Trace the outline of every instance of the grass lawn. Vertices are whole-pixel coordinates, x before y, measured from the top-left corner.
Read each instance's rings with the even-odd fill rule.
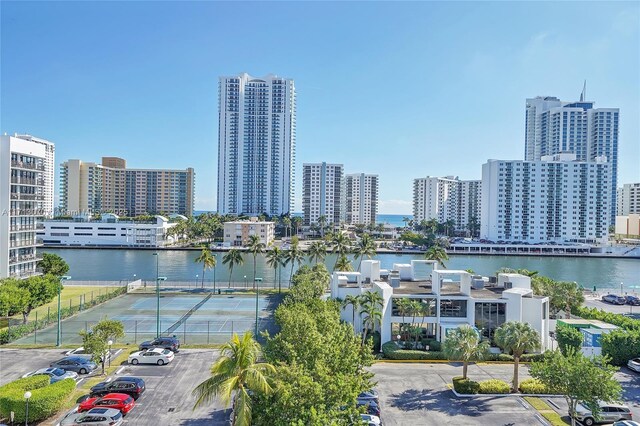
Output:
[[[537,397],[524,397],[525,400],[535,409],[553,426],[564,426],[570,423],[565,422],[559,414],[543,400]]]
[[[82,303],[88,302],[99,295],[108,293],[120,287],[86,286],[64,286],[61,295],[61,306],[64,307],[75,306],[79,306],[82,296],[83,298]],[[39,319],[45,318],[49,309],[50,315],[56,315],[57,309],[57,296],[52,301],[31,311],[29,316],[29,320],[35,320],[37,314]],[[21,314],[10,317],[12,325],[22,323],[22,315]],[[7,327],[7,319],[3,317],[0,321],[0,329]]]

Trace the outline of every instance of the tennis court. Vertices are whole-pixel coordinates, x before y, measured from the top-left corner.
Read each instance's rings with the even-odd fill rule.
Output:
[[[161,293],[159,298],[160,314],[158,323],[156,319],[158,298],[153,294],[129,293],[88,310],[61,322],[62,345],[81,345],[80,331],[90,329],[92,325],[104,318],[115,319],[123,322],[126,335],[119,343],[135,344],[155,337],[158,324],[162,335],[176,335],[183,344],[206,344],[225,343],[233,334],[255,329],[256,305],[256,295],[218,294],[209,293],[187,294],[183,293],[173,294]],[[259,331],[270,330],[273,325],[272,313],[275,308],[277,296],[258,296],[258,323]],[[16,340],[14,344],[55,344],[57,328],[55,324],[29,336]]]

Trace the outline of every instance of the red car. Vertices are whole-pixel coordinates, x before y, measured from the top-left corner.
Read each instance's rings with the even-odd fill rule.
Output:
[[[105,408],[110,408],[120,410],[124,416],[134,407],[135,403],[134,399],[130,396],[126,394],[116,393],[110,393],[102,397],[97,397],[89,398],[78,405],[78,412],[84,412],[96,407]]]

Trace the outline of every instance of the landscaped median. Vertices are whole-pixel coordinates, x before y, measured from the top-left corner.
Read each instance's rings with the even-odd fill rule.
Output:
[[[383,362],[388,360],[402,362],[457,362],[454,360],[448,360],[443,351],[429,351],[405,349],[399,348],[395,342],[387,342],[381,347],[384,358],[379,360]],[[500,353],[502,354],[490,354],[488,358],[481,362],[513,363],[514,359],[512,355]],[[526,363],[542,359],[543,354],[524,354],[520,359],[520,363]]]
[[[25,422],[26,412],[26,407],[25,392],[30,392],[29,405],[28,422],[35,422],[48,418],[57,412],[59,408],[70,400],[76,386],[76,382],[72,379],[67,379],[51,384],[49,375],[38,375],[32,377],[22,378],[0,387],[0,416],[5,419],[10,419],[11,413],[14,412],[14,421],[18,423]]]
[[[477,382],[469,379],[465,379],[461,376],[457,376],[453,378],[453,385],[449,387],[457,397],[472,397],[477,395],[488,396],[521,396],[525,395],[538,396],[558,396],[551,393],[547,390],[546,386],[536,379],[526,379],[519,384],[519,393],[510,393],[510,384],[504,381],[496,379],[491,379],[483,381]]]
[[[525,396],[524,398],[529,404],[553,426],[566,426],[568,423],[563,420],[562,417],[545,402],[541,398],[532,396]]]

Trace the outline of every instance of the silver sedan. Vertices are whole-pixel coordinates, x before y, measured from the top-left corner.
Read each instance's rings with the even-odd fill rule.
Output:
[[[24,374],[22,378],[30,377],[38,375],[48,375],[50,378],[50,383],[52,384],[65,379],[70,378],[77,381],[78,375],[76,372],[70,371],[66,371],[59,368],[51,367],[37,370]]]

